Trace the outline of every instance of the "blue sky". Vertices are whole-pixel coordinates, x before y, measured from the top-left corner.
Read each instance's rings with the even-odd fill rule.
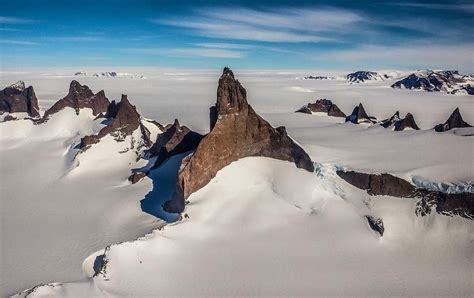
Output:
[[[0,66],[4,68],[30,67],[120,67],[137,66],[196,68],[219,68],[225,65],[248,69],[420,69],[428,68],[455,69],[473,73],[473,49],[474,2],[458,1],[313,1],[233,1],[231,6],[228,1],[156,1],[146,0],[124,1],[111,0],[99,1],[26,1],[4,1],[0,15]]]

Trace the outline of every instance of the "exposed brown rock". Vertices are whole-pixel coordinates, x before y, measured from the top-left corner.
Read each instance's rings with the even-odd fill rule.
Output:
[[[349,183],[358,188],[365,190],[372,195],[387,195],[399,197],[411,197],[416,188],[410,183],[400,178],[385,173],[383,174],[369,174],[352,171],[336,171],[337,175]]]
[[[138,182],[142,179],[147,176],[146,173],[140,172],[136,172],[129,176],[128,180],[133,184],[137,183]]]
[[[460,113],[459,108],[456,108],[452,113],[448,119],[444,124],[440,124],[436,125],[434,129],[438,132],[442,132],[456,128],[471,127],[471,125],[465,122],[462,117]]]
[[[313,163],[304,150],[300,147],[288,136],[284,127],[273,128],[269,123],[259,116],[247,102],[246,91],[234,76],[230,69],[225,68],[219,82],[215,109],[211,109],[211,119],[217,119],[210,122],[212,129],[209,134],[203,138],[194,154],[189,158],[183,161],[179,175],[176,192],[172,200],[165,203],[165,210],[169,212],[181,212],[184,208],[185,199],[193,193],[206,185],[216,174],[220,169],[241,158],[249,156],[261,156],[294,162],[297,167],[310,171],[314,170]]]
[[[346,122],[350,122],[355,124],[364,123],[375,123],[375,117],[368,116],[362,104],[360,103],[359,105],[355,107],[351,115],[347,116],[346,118]]]
[[[0,91],[0,113],[6,112],[9,113],[27,113],[31,117],[38,117],[40,116],[39,112],[38,101],[32,86],[26,88],[24,82],[20,81]]]
[[[346,115],[336,106],[338,105],[333,104],[331,100],[325,99],[319,99],[314,103],[309,103],[298,110],[295,112],[298,112],[310,114],[313,112],[319,112],[326,113],[330,116],[337,117],[346,117]]]
[[[161,134],[159,134],[156,141],[150,149],[151,156],[158,156],[154,166],[157,167],[162,164],[165,160],[174,155],[184,153],[196,149],[203,136],[198,133],[191,131],[188,127],[180,125],[178,120],[176,118],[172,126],[170,126]]]
[[[60,111],[66,107],[74,108],[78,115],[81,108],[88,108],[92,109],[93,116],[95,116],[101,113],[106,113],[110,103],[108,99],[107,99],[103,90],[94,95],[87,85],[81,85],[78,81],[73,80],[70,85],[69,91],[67,95],[62,99],[58,101],[49,109],[45,112],[44,119],[46,119],[51,115]]]
[[[81,139],[80,147],[85,148],[100,141],[100,138],[112,133],[117,141],[123,141],[126,136],[132,134],[136,129],[140,128],[145,146],[151,146],[150,133],[146,127],[140,121],[141,116],[137,111],[135,106],[131,105],[126,95],[122,95],[121,101],[117,104],[113,101],[110,105],[114,106],[107,109],[114,111],[108,116],[113,116],[112,121],[110,124],[102,128],[97,135],[87,136]]]
[[[407,181],[389,174],[369,174],[352,171],[336,171],[337,175],[350,184],[360,189],[365,190],[371,195],[383,195],[406,198],[416,198],[420,199],[417,204],[416,214],[423,216],[431,213],[433,208],[440,214],[451,216],[459,216],[470,219],[474,219],[474,193],[467,192],[461,193],[446,193],[418,188]]]

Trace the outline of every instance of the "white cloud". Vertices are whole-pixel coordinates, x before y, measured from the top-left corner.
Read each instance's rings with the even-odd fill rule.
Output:
[[[323,36],[323,33],[333,32],[363,21],[364,17],[354,12],[330,8],[318,8],[296,9],[290,8],[270,10],[258,10],[243,8],[215,8],[217,9],[197,10],[196,15],[188,20],[176,19],[153,19],[151,22],[190,29],[194,30],[198,35],[216,38],[256,41],[275,42],[287,42],[291,43],[310,42],[334,41],[334,37]]]
[[[367,64],[374,65],[374,64],[383,65],[398,65],[406,67],[416,68],[421,67],[435,69],[456,69],[468,72],[474,72],[474,44],[469,44],[448,45],[444,44],[419,44],[408,46],[398,46],[394,47],[380,46],[364,46],[348,50],[333,51],[329,53],[321,54],[318,59],[326,60],[329,59],[340,62]]]
[[[21,18],[4,16],[0,16],[0,24],[26,24],[34,22],[33,20]]]
[[[40,43],[35,42],[31,41],[21,40],[16,40],[4,39],[0,39],[0,43],[6,44],[17,45],[40,45]]]

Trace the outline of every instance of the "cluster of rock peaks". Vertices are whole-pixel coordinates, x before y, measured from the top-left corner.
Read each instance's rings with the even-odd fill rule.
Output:
[[[24,81],[20,81],[0,91],[0,114],[7,113],[11,114],[14,113],[27,113],[29,117],[35,118],[40,116],[39,111],[38,100],[36,96],[32,86],[26,87]],[[10,119],[15,119],[12,115]]]
[[[258,115],[248,103],[246,90],[234,76],[233,72],[229,68],[225,68],[219,80],[217,91],[217,102],[210,110],[210,124],[211,130],[200,142],[195,152],[187,158],[183,159],[178,178],[176,191],[172,199],[165,204],[165,210],[169,212],[179,212],[183,211],[186,199],[194,192],[205,186],[222,168],[239,159],[250,156],[261,156],[293,162],[298,167],[312,172],[315,168],[308,154],[288,136],[284,127],[273,128],[270,124]]]
[[[82,85],[74,79],[70,85],[69,91],[67,95],[63,98],[58,101],[50,108],[45,112],[44,119],[48,119],[49,116],[58,112],[67,107],[73,108],[78,115],[81,108],[90,108],[94,116],[98,115],[106,112],[109,106],[110,102],[105,95],[104,91],[102,90],[95,94],[90,90],[88,86]]]
[[[381,121],[380,125],[384,127],[385,128],[392,127],[393,125],[393,130],[396,131],[402,131],[406,129],[420,130],[419,129],[419,128],[415,121],[413,116],[411,113],[407,113],[405,117],[406,118],[400,118],[399,111],[397,111],[393,116],[387,119]]]
[[[331,100],[325,99],[319,99],[314,103],[309,103],[296,111],[297,112],[303,113],[310,114],[318,112],[326,113],[328,116],[337,117],[346,117],[346,115],[339,109],[337,105],[333,104]]]

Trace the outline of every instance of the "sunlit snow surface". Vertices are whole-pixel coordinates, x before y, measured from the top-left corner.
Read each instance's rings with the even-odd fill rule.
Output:
[[[26,121],[0,123],[1,222],[0,295],[6,296],[41,283],[61,282],[37,288],[31,293],[38,295],[77,296],[106,295],[224,295],[228,296],[249,295],[410,295],[473,296],[473,225],[471,221],[432,214],[427,217],[416,217],[414,213],[415,202],[410,199],[371,197],[337,178],[334,173],[335,167],[352,168],[368,172],[389,172],[417,183],[443,189],[441,182],[451,183],[453,189],[463,189],[473,183],[474,138],[430,131],[434,125],[445,121],[455,107],[459,107],[466,122],[474,124],[474,102],[471,96],[392,89],[390,81],[350,84],[341,80],[295,80],[309,74],[304,72],[256,72],[233,70],[246,89],[250,104],[274,126],[285,125],[290,135],[308,151],[314,161],[319,163],[317,174],[297,169],[290,163],[262,158],[245,158],[226,167],[204,188],[191,196],[186,211],[190,218],[134,241],[111,246],[107,253],[108,262],[106,273],[89,280],[92,254],[100,254],[107,245],[137,239],[163,223],[140,210],[140,202],[152,188],[152,181],[147,178],[132,186],[127,181],[131,169],[143,167],[147,161],[137,161],[133,151],[123,152],[127,142],[117,144],[110,136],[75,158],[74,147],[82,136],[98,131],[102,125],[85,109],[77,117],[72,109],[66,109],[40,127]],[[87,85],[95,92],[104,88],[108,99],[119,99],[121,93],[126,93],[142,115],[166,125],[176,118],[183,124],[202,133],[208,131],[208,107],[215,102],[218,71],[201,71],[145,69],[125,69],[119,71],[144,74],[147,79],[73,77],[74,70],[52,70],[45,71],[0,72],[0,88],[23,79],[27,85],[33,85],[43,110],[66,95],[71,79]],[[411,111],[422,131],[395,132],[389,129],[342,123],[342,119],[293,112],[301,106],[319,98],[329,98],[347,114],[361,101],[369,115],[385,120],[399,109],[401,116]],[[368,214],[384,219],[385,235],[381,238],[369,228],[363,216]],[[318,75],[340,76],[340,73],[317,72]]]

